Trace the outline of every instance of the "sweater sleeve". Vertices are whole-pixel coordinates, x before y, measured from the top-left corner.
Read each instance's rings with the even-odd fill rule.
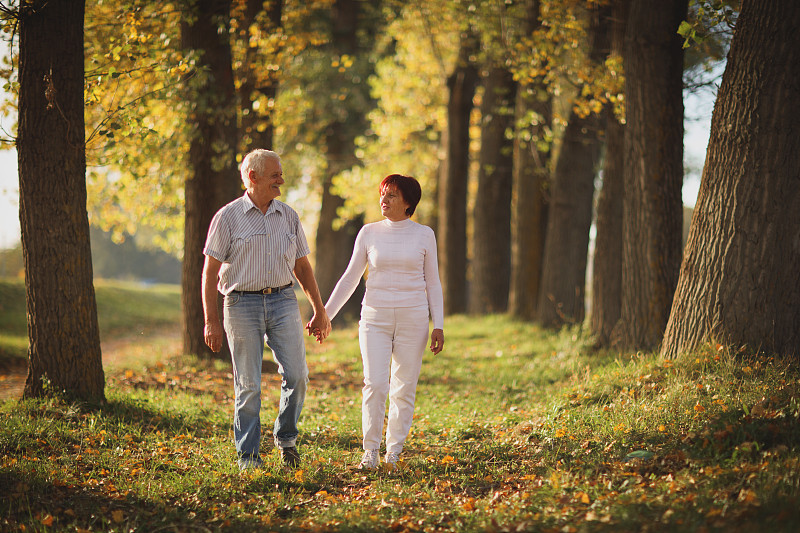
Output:
[[[442,287],[439,275],[437,249],[436,239],[433,230],[429,230],[428,235],[424,264],[424,273],[428,303],[429,308],[433,324],[433,329],[443,329],[444,325],[443,294]]]
[[[337,283],[328,300],[325,306],[328,317],[332,320],[355,291],[364,273],[367,263],[367,254],[364,235],[364,227],[357,236],[351,258],[347,268]]]

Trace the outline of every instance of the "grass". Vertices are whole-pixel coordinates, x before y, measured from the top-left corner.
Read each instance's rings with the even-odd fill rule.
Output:
[[[180,319],[180,287],[171,285],[153,285],[144,290],[140,284],[129,282],[97,280],[95,284],[95,289],[101,340],[140,335],[149,335],[165,327],[178,327]],[[17,367],[26,365],[28,343],[26,313],[25,288],[24,282],[18,280],[0,279],[0,369]]]
[[[12,366],[18,366],[24,364],[28,345],[26,313],[25,290],[24,282],[0,280],[0,369]]]
[[[234,531],[796,531],[800,526],[800,373],[795,362],[731,352],[727,347],[705,346],[694,355],[673,363],[651,354],[627,356],[592,350],[590,340],[579,328],[553,333],[500,316],[479,317],[448,317],[446,350],[436,357],[426,354],[414,422],[399,472],[363,473],[352,468],[360,458],[360,360],[355,328],[337,329],[323,346],[307,343],[311,382],[301,424],[302,470],[284,472],[275,449],[263,449],[264,469],[241,474],[235,467],[231,438],[232,388],[229,364],[173,357],[145,368],[121,368],[107,374],[107,404],[99,407],[69,403],[57,398],[0,404],[0,507],[0,530],[53,531],[213,530]],[[279,377],[266,374],[263,395],[264,446],[268,446],[279,393]]]

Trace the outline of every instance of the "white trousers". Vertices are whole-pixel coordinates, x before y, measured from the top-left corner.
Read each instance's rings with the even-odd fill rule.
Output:
[[[362,418],[363,446],[365,450],[376,450],[380,448],[384,418],[386,414],[386,399],[389,398],[389,408],[386,441],[387,452],[400,453],[410,430],[413,418],[416,389],[428,335],[429,315],[427,306],[408,308],[377,308],[362,306],[361,317],[359,324],[359,339],[364,371],[364,386],[362,390]]]

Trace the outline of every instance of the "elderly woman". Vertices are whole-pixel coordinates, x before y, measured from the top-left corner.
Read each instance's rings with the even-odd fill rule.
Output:
[[[325,306],[328,315],[332,320],[353,293],[367,268],[368,274],[359,325],[359,340],[363,363],[364,385],[362,392],[362,425],[364,454],[359,466],[363,469],[377,469],[379,465],[379,450],[382,438],[387,394],[389,399],[385,463],[391,468],[395,468],[412,423],[417,385],[428,335],[429,317],[434,321],[430,340],[430,350],[437,355],[444,346],[442,286],[439,280],[436,240],[432,229],[410,220],[421,197],[421,187],[415,178],[393,174],[386,177],[379,186],[381,212],[385,220],[365,225],[358,234],[350,262]]]

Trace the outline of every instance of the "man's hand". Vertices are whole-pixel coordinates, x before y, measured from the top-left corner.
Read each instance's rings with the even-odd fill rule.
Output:
[[[204,336],[205,342],[213,352],[218,352],[221,350],[223,339],[223,330],[218,321],[214,322],[206,323],[204,329]]]
[[[218,294],[216,286],[218,276],[222,263],[218,260],[210,256],[206,256],[202,274],[202,293],[204,316],[204,339],[207,346],[214,352],[218,352],[221,350],[223,341],[223,329],[219,317],[217,308],[218,298]]]
[[[444,343],[444,334],[442,329],[434,329],[431,334],[431,340],[430,349],[434,355],[438,354],[442,351]]]
[[[318,343],[320,343],[328,337],[332,329],[332,325],[325,312],[323,311],[320,315],[315,313],[311,320],[307,323],[306,327],[308,334],[316,337]]]
[[[313,269],[306,255],[296,260],[293,272],[311,304],[314,314],[311,320],[307,323],[306,328],[309,335],[314,335],[320,344],[331,333],[331,323],[324,308],[317,283],[313,273]]]

